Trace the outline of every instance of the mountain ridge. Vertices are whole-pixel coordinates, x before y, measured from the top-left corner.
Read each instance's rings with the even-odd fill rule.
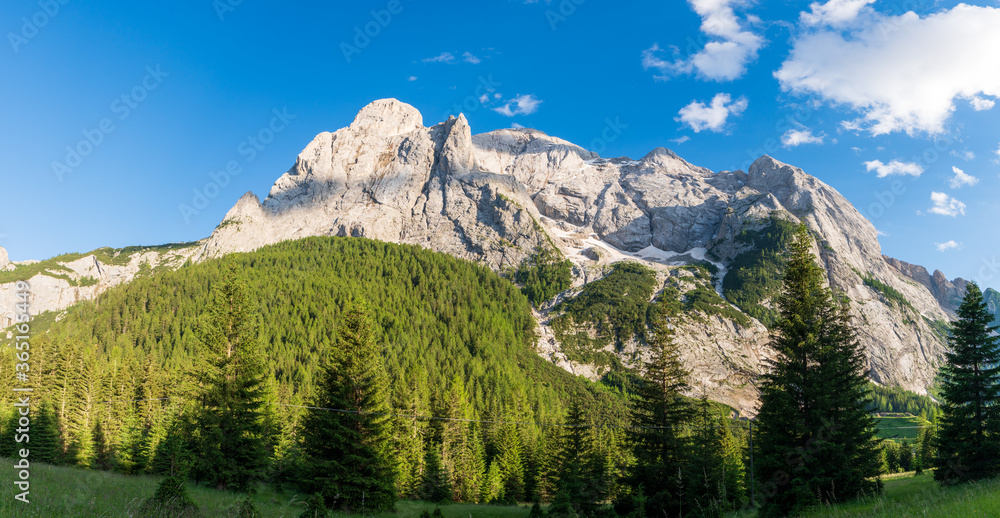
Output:
[[[147,251],[119,266],[119,278],[138,275],[143,266],[175,268],[187,260],[197,261],[311,235],[355,236],[418,245],[505,271],[517,268],[538,249],[555,249],[573,263],[573,287],[556,300],[574,296],[583,284],[599,279],[619,260],[637,261],[655,270],[658,293],[671,284],[693,294],[699,283],[685,266],[711,264],[709,284],[722,298],[724,281],[754,248],[755,238],[777,219],[795,224],[805,220],[818,240],[814,250],[832,286],[853,300],[852,312],[862,325],[860,336],[869,357],[869,374],[873,381],[923,393],[932,383],[944,346],[940,323],[949,320],[966,282],[882,255],[875,228],[836,190],[800,169],[763,155],[746,171],[713,171],[691,164],[667,148],[656,148],[640,159],[603,158],[572,143],[533,129],[504,129],[473,135],[464,114],[426,128],[418,110],[395,99],[382,99],[365,106],[347,128],[318,134],[299,154],[293,166],[276,180],[263,202],[251,192],[243,194],[209,237],[171,254]],[[760,360],[769,356],[767,328],[755,320],[746,326],[717,314],[687,320],[678,334],[685,362],[697,383],[717,399],[742,410],[751,410],[756,396],[751,379],[761,372]],[[552,303],[539,306],[539,353],[573,373],[595,378],[603,371],[572,359],[547,323],[555,316]],[[70,300],[91,298],[111,284],[98,274],[98,284],[85,289],[43,279],[43,289],[61,293],[45,303],[58,310]],[[645,349],[636,339],[613,351],[625,365],[638,365]],[[12,309],[10,288],[0,286],[0,304]]]

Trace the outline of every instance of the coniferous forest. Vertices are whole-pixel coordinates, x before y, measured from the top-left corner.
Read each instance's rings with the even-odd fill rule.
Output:
[[[679,308],[672,293],[649,287],[650,307],[628,323],[650,352],[642,370],[617,369],[599,383],[574,376],[538,356],[531,305],[566,285],[557,258],[540,255],[533,260],[544,272],[521,269],[508,280],[481,266],[416,247],[355,238],[308,238],[140,278],[34,324],[32,379],[39,411],[33,424],[32,446],[35,460],[96,470],[164,476],[153,498],[178,516],[193,509],[185,482],[248,495],[263,483],[308,495],[308,517],[336,511],[392,511],[399,499],[484,503],[542,502],[549,516],[716,516],[754,504],[766,516],[788,516],[808,507],[879,492],[881,472],[938,467],[935,477],[948,484],[996,476],[1000,420],[996,417],[1000,351],[979,287],[971,284],[954,330],[943,382],[941,412],[927,398],[866,384],[863,360],[845,303],[824,284],[822,270],[811,255],[812,237],[803,225],[789,241],[782,292],[776,303],[772,346],[779,353],[761,381],[761,411],[752,424],[718,403],[686,397],[693,392],[672,334]],[[893,412],[898,408],[941,422],[939,438],[925,425],[914,442],[879,442],[872,411]],[[11,457],[17,420],[6,397],[0,455]]]

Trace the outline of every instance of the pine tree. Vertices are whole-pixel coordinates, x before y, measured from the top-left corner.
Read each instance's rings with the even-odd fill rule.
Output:
[[[366,303],[359,303],[345,312],[336,345],[330,353],[317,389],[315,407],[342,410],[334,411],[311,409],[305,416],[302,427],[303,449],[310,470],[304,484],[310,492],[322,492],[329,507],[347,509],[394,510],[396,497],[388,397],[388,384],[380,349],[376,344],[374,324]]]
[[[839,301],[824,283],[825,275],[811,253],[813,241],[805,224],[800,224],[791,247],[782,292],[776,303],[780,313],[770,344],[778,354],[769,363],[770,371],[762,377],[760,409],[757,418],[757,433],[755,438],[757,479],[763,486],[761,517],[784,516],[819,502],[836,502],[880,491],[875,419],[867,411],[867,381],[864,375],[865,360],[851,324],[846,301]]]
[[[993,335],[1000,327],[991,327],[993,318],[988,309],[978,285],[970,283],[958,312],[958,318],[953,324],[945,365],[942,371],[943,418],[940,423],[937,441],[938,456],[935,477],[941,484],[953,484],[990,477],[1000,473],[1000,337]]]
[[[686,507],[700,509],[706,513],[719,514],[739,508],[744,502],[744,482],[745,470],[743,465],[741,448],[731,430],[727,419],[722,416],[711,405],[707,399],[703,397],[698,404],[697,413],[693,423],[693,448],[687,485],[690,489],[691,498]]]
[[[590,433],[589,422],[584,414],[583,407],[578,400],[573,400],[566,418],[566,425],[562,441],[558,487],[550,514],[562,516],[571,515],[568,508],[572,507],[574,514],[589,516],[596,510],[599,501],[603,501],[606,491],[604,484],[601,459],[597,457]]]
[[[688,373],[681,364],[669,320],[670,310],[665,300],[661,300],[653,308],[652,330],[648,339],[651,358],[646,367],[646,372],[637,389],[638,397],[632,408],[632,441],[636,462],[628,478],[628,483],[636,493],[641,487],[647,515],[680,515],[683,511],[681,502],[685,497],[681,474],[684,468],[690,444],[682,429],[692,419],[692,409],[681,394],[688,389],[687,380]]]
[[[503,495],[502,499],[504,503],[515,503],[525,500],[525,488],[522,440],[517,426],[509,422],[502,425],[500,430],[497,460],[501,476],[503,488]],[[515,419],[508,417],[507,421],[514,421]]]
[[[211,360],[206,377],[209,386],[203,396],[204,407],[199,417],[200,444],[198,472],[219,489],[250,493],[255,482],[262,477],[268,456],[264,424],[265,404],[265,377],[264,358],[258,341],[251,301],[244,282],[238,275],[235,267],[230,267],[218,291],[217,301],[211,312],[211,319],[203,341]],[[164,432],[162,422],[158,419],[153,422]],[[148,453],[152,455],[157,444],[151,444]]]
[[[425,463],[425,469],[421,486],[421,499],[426,501],[438,503],[450,501],[452,497],[452,490],[447,470],[443,464],[441,454],[438,448],[432,447],[427,450],[427,457]]]

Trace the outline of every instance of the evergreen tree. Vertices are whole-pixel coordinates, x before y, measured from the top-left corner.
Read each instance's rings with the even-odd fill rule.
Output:
[[[376,344],[374,325],[366,303],[359,303],[345,312],[335,348],[330,352],[318,387],[314,407],[305,416],[302,427],[303,449],[310,471],[304,483],[311,492],[321,491],[330,507],[347,509],[392,510],[395,506],[396,495],[388,397],[388,384],[380,349]],[[328,411],[321,408],[336,409],[341,411]]]
[[[498,453],[496,461],[500,471],[503,489],[502,494],[502,502],[511,504],[523,501],[525,497],[525,487],[522,440],[517,426],[509,422],[516,419],[507,418],[508,423],[502,424],[499,436]]]
[[[934,430],[931,426],[926,426],[920,430],[917,441],[918,445],[917,461],[922,470],[933,466],[936,455],[936,450],[934,447],[935,435]]]
[[[690,509],[700,509],[703,513],[718,514],[737,509],[743,505],[745,496],[745,469],[743,465],[741,448],[731,430],[727,419],[711,406],[707,399],[703,397],[699,402],[696,417],[693,422],[693,448],[687,485],[690,489],[691,501],[685,506]]]
[[[452,497],[452,490],[447,470],[443,464],[438,448],[433,447],[428,449],[424,475],[421,487],[421,497],[423,500],[437,503],[450,501]]]
[[[234,267],[229,269],[218,291],[217,301],[211,312],[211,319],[203,341],[211,359],[205,376],[208,386],[204,396],[204,407],[200,415],[198,424],[201,440],[198,469],[202,476],[219,489],[250,492],[255,481],[262,478],[268,456],[264,426],[265,404],[265,374],[264,358],[258,341],[252,304],[244,282]],[[166,435],[161,420],[156,419],[157,433],[149,436],[155,440],[146,448],[151,456],[159,439]]]
[[[958,319],[954,322],[949,340],[950,349],[946,354],[946,364],[942,370],[943,417],[940,423],[937,444],[938,455],[935,479],[945,485],[990,477],[1000,473],[1000,338],[993,334],[1000,328],[991,326],[993,318],[988,309],[979,287],[974,283],[970,283],[958,312]]]
[[[635,460],[628,482],[635,492],[642,490],[646,515],[665,515],[672,516],[682,514],[685,495],[682,474],[691,443],[681,428],[689,424],[693,414],[691,408],[682,395],[687,388],[687,373],[680,361],[669,319],[671,310],[666,300],[660,300],[653,308],[655,314],[648,340],[651,357],[644,376],[637,388],[637,398],[632,409],[632,438]]]
[[[762,377],[760,410],[757,417],[756,454],[757,481],[763,485],[761,517],[786,516],[808,506],[824,502],[840,502],[860,495],[880,492],[878,456],[875,419],[864,409],[867,403],[865,360],[851,324],[846,301],[838,301],[830,289],[824,285],[825,273],[814,260],[811,250],[813,241],[805,224],[801,224],[792,243],[781,295],[776,302],[779,312],[771,343],[778,356],[769,363],[770,371]]]
[[[583,407],[578,400],[574,400],[571,405],[567,417],[562,443],[558,487],[550,514],[560,516],[574,514],[569,512],[568,507],[572,507],[576,515],[589,516],[593,514],[605,493],[601,459],[596,454],[589,428],[590,424],[583,412]]]

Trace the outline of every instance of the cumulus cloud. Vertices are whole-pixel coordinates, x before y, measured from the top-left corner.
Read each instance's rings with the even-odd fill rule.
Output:
[[[965,215],[965,204],[950,196],[945,193],[937,192],[931,192],[931,199],[934,205],[929,211],[930,213],[953,217],[960,215]]]
[[[866,161],[864,163],[868,171],[876,171],[877,178],[882,178],[893,175],[909,175],[919,177],[924,171],[922,166],[913,162],[903,162],[897,159],[895,159],[886,164],[879,160]]]
[[[729,116],[740,116],[748,105],[748,101],[744,96],[733,101],[730,95],[726,93],[720,93],[715,95],[708,106],[704,102],[694,101],[679,110],[679,117],[674,119],[685,124],[697,133],[707,129],[713,132],[719,132],[723,130]]]
[[[956,99],[980,99],[980,107],[993,102],[981,96],[1000,97],[1000,35],[1000,8],[960,5],[922,18],[913,12],[892,16],[878,14],[871,10],[866,11],[846,30],[822,26],[811,27],[793,41],[789,57],[774,74],[785,91],[815,96],[824,101],[849,107],[859,112],[861,116],[844,126],[867,131],[874,135],[903,131],[911,135],[923,132],[933,134],[943,132],[947,121],[955,108]]]
[[[492,109],[496,112],[508,117],[512,117],[516,115],[529,115],[537,111],[538,107],[543,102],[530,94],[525,95],[518,95],[511,99],[504,101],[502,105]]]
[[[666,53],[657,43],[642,52],[642,65],[647,70],[657,70],[657,79],[667,79],[672,76],[683,74],[696,73],[699,78],[718,81],[729,81],[739,78],[745,73],[747,64],[755,59],[763,43],[764,38],[746,29],[750,18],[742,19],[735,13],[734,6],[745,4],[744,0],[688,0],[691,7],[702,19],[700,30],[711,39],[704,47],[689,57],[681,57],[679,48],[671,46],[672,56],[667,59],[660,57]]]
[[[939,252],[944,252],[950,249],[957,249],[962,245],[953,240],[951,240],[944,243],[935,243],[936,247]]]
[[[974,186],[979,183],[979,178],[965,173],[963,170],[953,166],[952,169],[955,175],[949,182],[949,186],[953,189],[958,189],[965,185]]]
[[[803,23],[807,25],[822,25],[841,26],[854,21],[863,9],[864,9],[870,4],[875,2],[875,0],[830,0],[824,4],[816,2],[810,4],[811,12],[802,12],[800,16]]]
[[[821,134],[817,136],[813,135],[810,129],[790,129],[783,134],[781,138],[782,145],[787,148],[794,147],[804,144],[819,144],[823,143],[825,135]]]
[[[995,104],[995,101],[991,99],[987,99],[979,96],[975,96],[970,99],[971,105],[975,111],[985,111],[993,108]]]
[[[462,56],[464,61],[473,64],[479,64],[481,61],[481,59],[475,55],[469,52],[464,52]]]

